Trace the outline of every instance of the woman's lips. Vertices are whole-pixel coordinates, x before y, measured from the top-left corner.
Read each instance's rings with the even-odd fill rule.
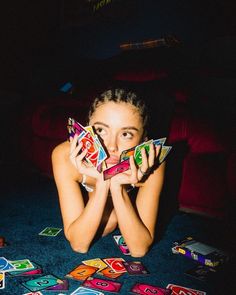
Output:
[[[110,156],[105,162],[107,163],[105,164],[109,164],[112,165],[110,164],[114,165],[118,163],[119,161],[119,157],[115,156]]]

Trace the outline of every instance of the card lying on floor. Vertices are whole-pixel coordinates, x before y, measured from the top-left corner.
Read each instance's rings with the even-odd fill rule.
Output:
[[[113,235],[113,238],[116,244],[120,250],[124,255],[131,255],[129,250],[126,244],[122,235]]]
[[[171,290],[173,292],[170,294],[175,295],[181,295],[185,294],[190,295],[206,295],[206,292],[198,290],[193,289],[186,287],[178,285],[170,284],[168,284],[167,289]]]
[[[130,275],[142,275],[149,274],[148,270],[145,267],[141,261],[131,261],[127,262],[123,262],[123,264],[127,271]]]
[[[94,290],[82,287],[78,287],[75,291],[70,294],[73,295],[82,295],[80,294],[87,295],[103,295],[105,294],[99,291]]]
[[[112,280],[107,280],[91,277],[90,277],[85,281],[84,281],[82,285],[89,288],[96,289],[108,292],[113,292],[117,293],[120,291],[122,284],[118,282],[110,281]]]
[[[26,269],[24,267],[21,269],[20,270],[18,266],[18,270],[10,271],[9,270],[8,275],[13,276],[24,276],[39,275],[43,273],[43,271],[41,267],[42,266],[40,266],[33,262],[30,262],[30,263],[33,267],[34,268]]]
[[[99,275],[112,279],[116,279],[125,273],[117,273],[110,267],[108,267],[96,273]]]
[[[51,236],[53,237],[58,235],[62,230],[61,228],[47,227],[39,233],[39,235],[46,236]]]
[[[0,289],[4,289],[5,287],[5,272],[0,272]]]
[[[91,259],[82,261],[83,264],[97,268],[99,270],[97,270],[98,272],[106,268],[107,268],[107,264],[100,258],[93,258],[95,259]]]
[[[45,289],[59,284],[63,280],[61,280],[53,275],[46,275],[38,278],[26,281],[21,283],[24,287],[33,292],[38,291],[44,290]]]
[[[14,266],[4,257],[0,257],[0,271],[4,272],[12,270],[15,270]]]
[[[160,295],[171,295],[172,293],[172,291],[167,289],[156,286],[151,285],[147,284],[139,283],[135,283],[137,284],[133,285],[130,291],[131,292],[136,294],[145,295],[153,294]]]
[[[216,273],[216,269],[214,268],[199,264],[199,265],[196,266],[186,271],[185,270],[185,274],[202,281],[206,281],[212,278],[215,273]]]
[[[123,258],[119,258],[113,257],[115,258],[111,257],[113,258],[105,258],[103,259],[105,263],[109,266],[117,273],[122,273],[127,272],[123,264],[124,260],[125,261]]]
[[[99,270],[99,268],[92,266],[81,264],[80,264],[67,274],[66,273],[66,277],[76,280],[83,281],[85,280]]]

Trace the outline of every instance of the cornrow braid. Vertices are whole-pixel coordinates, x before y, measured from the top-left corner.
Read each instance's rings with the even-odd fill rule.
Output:
[[[135,107],[138,111],[143,121],[144,136],[148,135],[146,133],[149,117],[146,105],[143,99],[142,99],[135,93],[129,90],[128,90],[121,88],[115,88],[113,89],[109,89],[103,92],[97,97],[94,100],[90,108],[88,115],[88,121],[90,120],[93,114],[99,106],[108,102],[114,102],[119,103],[121,102],[128,103]]]

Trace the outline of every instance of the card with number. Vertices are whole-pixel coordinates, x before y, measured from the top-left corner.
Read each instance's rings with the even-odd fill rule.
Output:
[[[147,284],[139,283],[135,283],[137,284],[133,285],[130,291],[136,294],[145,295],[153,294],[160,295],[172,295],[171,290],[170,290],[156,286],[151,285]]]
[[[33,262],[31,262],[29,263],[33,265],[33,267],[34,268],[30,269],[27,270],[23,268],[21,269],[20,270],[18,266],[18,270],[14,271],[16,270],[8,272],[8,275],[13,276],[26,276],[37,275],[41,275],[43,272],[42,267],[37,264]]]
[[[14,266],[4,257],[0,257],[0,271],[4,272],[6,271],[15,270]]]
[[[90,276],[94,274],[94,273],[98,271],[98,269],[97,267],[81,264],[80,264],[67,274],[66,273],[66,277],[77,280],[81,281],[85,280]]]
[[[127,262],[123,262],[123,264],[127,271],[130,275],[144,275],[149,274],[148,270],[145,267],[141,261],[131,261]]]
[[[25,293],[22,295],[43,295],[43,293],[42,293],[40,291],[36,292]]]
[[[21,284],[26,288],[32,292],[39,291],[43,290],[49,287],[54,286],[60,283],[61,281],[61,280],[53,275],[49,275],[42,276],[38,278],[26,281],[27,282],[22,282]]]
[[[82,295],[80,294],[87,295],[103,295],[105,294],[99,291],[94,290],[83,287],[79,286],[81,287],[79,287],[72,293],[70,294],[73,295]]]
[[[103,259],[105,263],[109,266],[117,273],[123,273],[127,272],[125,266],[124,268],[123,262],[126,261],[122,258],[105,258]]]
[[[134,159],[136,163],[136,164],[140,166],[142,163],[142,157],[141,150],[144,149],[145,149],[145,150],[148,154],[150,149],[150,144],[153,143],[153,140],[149,140],[149,141],[143,143],[137,146],[136,146],[134,154]]]
[[[171,290],[173,295],[179,295],[183,294],[194,295],[206,295],[206,292],[198,290],[193,289],[186,287],[178,285],[172,284],[168,284],[166,288]]]
[[[121,283],[108,280],[101,279],[92,277],[89,277],[88,279],[84,281],[82,285],[85,287],[96,289],[108,292],[113,292],[118,293],[120,290],[122,285]]]
[[[38,234],[44,236],[49,236],[53,237],[58,235],[62,230],[61,228],[47,227]]]
[[[0,271],[0,289],[4,289],[5,287],[5,272],[1,271]]]
[[[116,175],[116,174],[121,173],[128,170],[129,169],[130,169],[129,159],[127,159],[103,171],[104,180],[110,179],[111,178]]]
[[[116,279],[124,274],[125,273],[116,273],[112,268],[108,266],[108,267],[98,272],[97,273],[97,274],[108,278],[115,279]]]
[[[120,250],[124,255],[131,255],[129,250],[126,244],[122,235],[113,235],[113,238],[116,244]]]
[[[94,267],[98,269],[97,271],[100,271],[106,268],[107,266],[107,264],[100,258],[93,258],[95,259],[91,259],[82,261],[83,264]]]

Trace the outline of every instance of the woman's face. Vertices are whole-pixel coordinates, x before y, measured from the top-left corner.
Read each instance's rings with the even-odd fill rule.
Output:
[[[141,142],[143,133],[143,126],[142,119],[137,109],[129,103],[121,102],[118,103],[109,101],[99,106],[92,115],[90,119],[89,125],[94,126],[97,134],[101,137],[106,148],[109,154],[109,157],[106,161],[108,167],[117,164],[119,161],[120,155],[122,151],[133,147]]]

